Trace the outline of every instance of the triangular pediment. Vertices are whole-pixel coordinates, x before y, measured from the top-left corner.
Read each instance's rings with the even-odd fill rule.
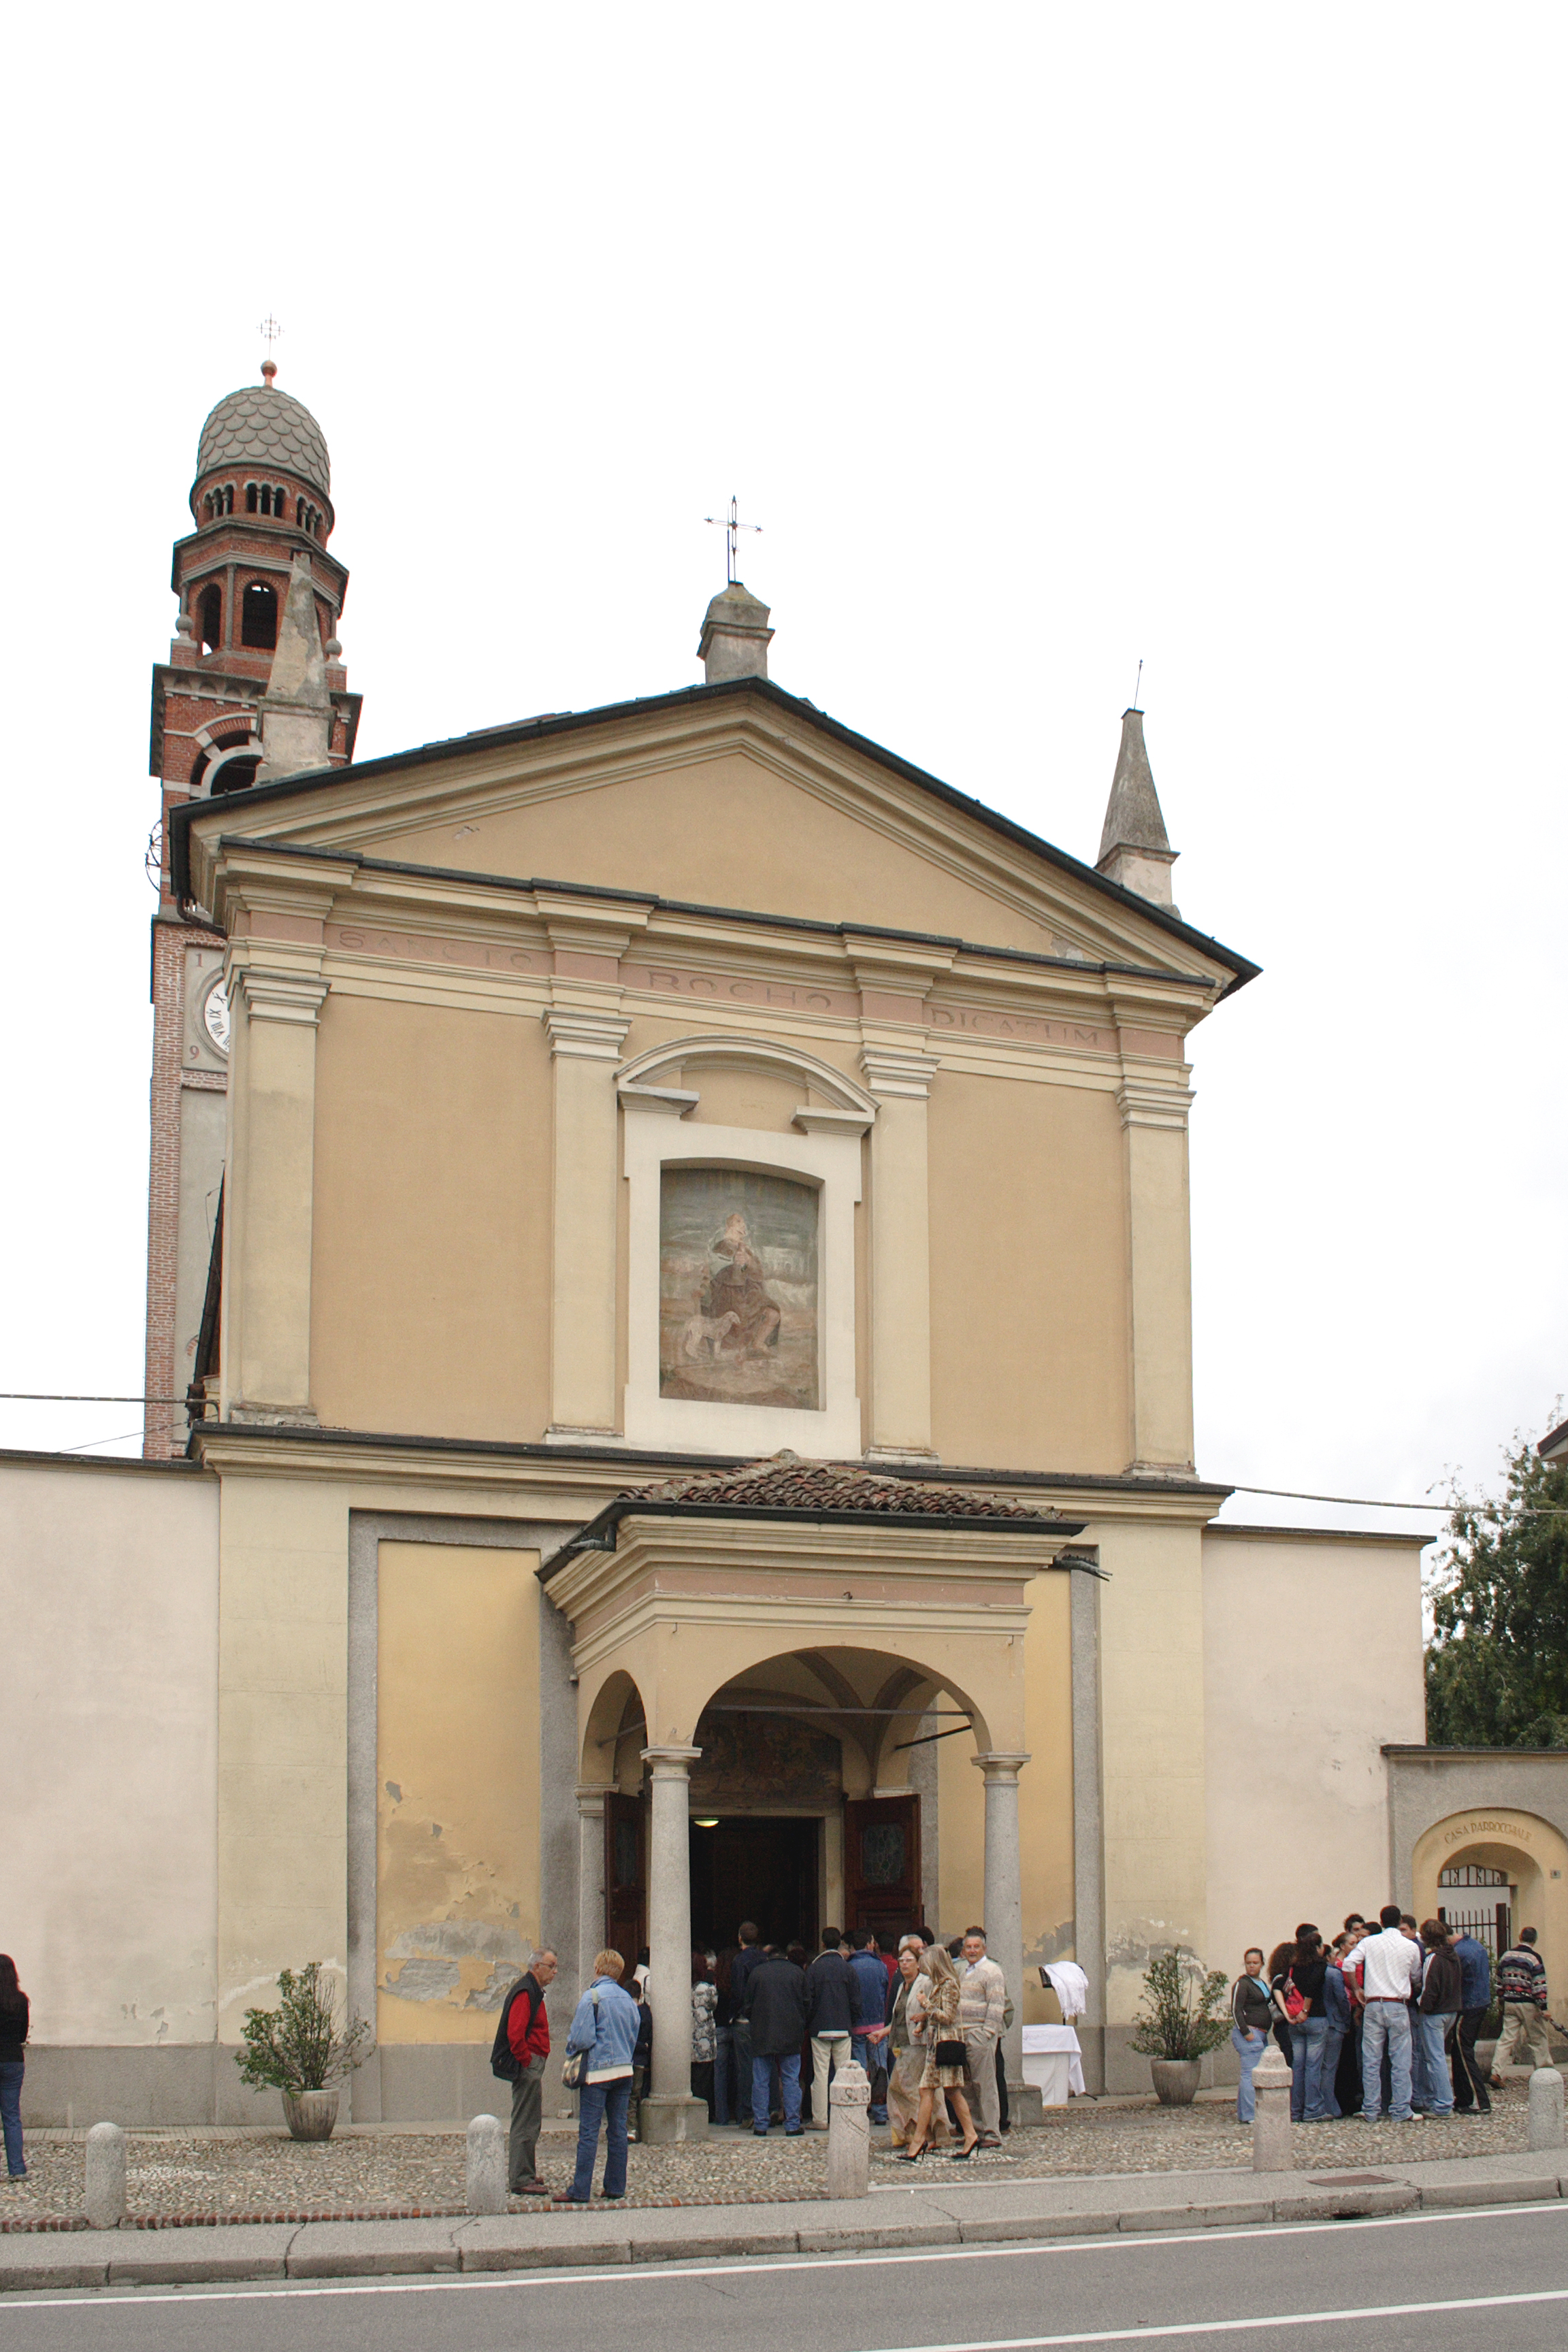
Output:
[[[514,884],[541,882],[807,923],[920,935],[1018,953],[1164,970],[1228,986],[1252,974],[1250,964],[1047,844],[766,682],[750,679],[583,714],[564,714],[191,806],[177,816],[176,857],[198,887],[204,850],[185,864],[184,836],[211,847],[219,834]]]

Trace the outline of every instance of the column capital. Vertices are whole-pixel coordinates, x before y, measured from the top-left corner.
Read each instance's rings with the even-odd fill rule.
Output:
[[[971,1758],[972,1764],[981,1769],[987,1783],[1016,1784],[1019,1772],[1032,1759],[1032,1751],[983,1751]]]
[[[268,971],[248,964],[236,967],[230,980],[231,993],[238,999],[249,1021],[270,1021],[297,1025],[317,1026],[320,1008],[329,992],[327,982],[289,973]]]
[[[1169,1084],[1155,1080],[1126,1077],[1118,1090],[1117,1101],[1124,1128],[1139,1127],[1186,1130],[1190,1105],[1195,1097],[1193,1090],[1180,1084]]]
[[[860,1062],[869,1090],[879,1096],[901,1097],[924,1100],[929,1097],[930,1081],[940,1066],[940,1057],[906,1047],[868,1044],[861,1048]]]
[[[582,1008],[550,1007],[542,1015],[550,1041],[552,1056],[618,1062],[631,1023],[622,1016]]]
[[[574,1791],[580,1816],[590,1817],[596,1815],[602,1817],[606,1796],[611,1792],[608,1784],[578,1784]]]
[[[703,1752],[701,1747],[673,1745],[647,1747],[640,1752],[642,1760],[652,1768],[652,1776],[656,1778],[685,1780],[689,1778],[690,1764],[700,1758]]]

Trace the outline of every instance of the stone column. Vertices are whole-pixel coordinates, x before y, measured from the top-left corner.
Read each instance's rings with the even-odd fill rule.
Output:
[[[629,1024],[616,1013],[560,1005],[543,1013],[554,1065],[551,1422],[547,1435],[560,1441],[611,1438],[616,1433],[617,1171],[617,1109],[616,1070]]]
[[[607,1791],[603,1785],[577,1784],[576,1794],[579,1821],[579,1903],[576,1999],[593,1979],[593,1962],[606,1942],[605,1801]]]
[[[1191,1293],[1187,1113],[1192,1098],[1182,1070],[1173,1072],[1173,1083],[1126,1077],[1118,1094],[1125,1140],[1131,1409],[1131,1468],[1191,1470],[1193,1460]]]
[[[689,1872],[689,1766],[702,1752],[693,1746],[648,1747],[641,1752],[651,1779],[651,1812],[647,1872],[650,1965],[649,2000],[654,2021],[651,2095],[644,2101],[641,2122],[642,2137],[650,2143],[705,2138],[708,2131],[707,2105],[690,2095],[691,1944]]]
[[[268,971],[251,961],[231,971],[229,990],[234,1034],[232,1165],[225,1228],[224,1409],[226,1419],[283,1424],[312,1422],[310,1351],[316,1036],[319,1011],[328,992],[326,982],[304,972]]]
[[[1022,2072],[1023,1949],[1021,1868],[1019,1845],[1018,1773],[1030,1759],[1028,1752],[986,1751],[971,1759],[984,1779],[984,1921],[990,1955],[1002,1969],[1014,2006],[1014,2024],[1004,2039],[1005,2075],[1013,2120],[1036,2123],[1041,2119],[1042,2103],[1038,2091],[1025,2084]]]
[[[870,1277],[871,1381],[869,1455],[898,1459],[931,1458],[931,1328],[928,1125],[930,1079],[939,1066],[935,1056],[908,1047],[867,1044],[860,1056],[868,1087],[878,1098],[879,1114],[870,1134]]]

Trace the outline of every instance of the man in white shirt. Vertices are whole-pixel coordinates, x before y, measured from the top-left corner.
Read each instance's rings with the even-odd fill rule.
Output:
[[[1381,1932],[1366,1936],[1355,1956],[1361,1965],[1363,1995],[1365,2005],[1363,2024],[1363,2120],[1375,2122],[1380,2116],[1383,2055],[1386,2045],[1391,2067],[1390,2116],[1400,2123],[1415,2121],[1411,2103],[1412,2049],[1409,2002],[1420,1985],[1422,1956],[1419,1945],[1412,1943],[1401,1931],[1401,1907],[1390,1903],[1380,1912]]]

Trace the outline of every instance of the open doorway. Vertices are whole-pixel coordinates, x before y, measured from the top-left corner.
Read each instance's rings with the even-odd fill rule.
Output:
[[[693,1821],[689,1832],[691,1923],[694,1948],[720,1950],[734,1945],[740,1923],[753,1920],[763,1942],[783,1945],[797,1940],[814,1952],[820,1929],[818,1894],[822,1822],[816,1817],[731,1815]]]

